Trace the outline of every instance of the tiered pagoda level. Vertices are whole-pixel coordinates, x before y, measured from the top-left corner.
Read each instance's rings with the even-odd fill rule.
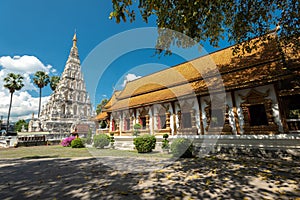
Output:
[[[84,79],[81,70],[80,62],[77,45],[77,38],[75,33],[73,40],[73,45],[71,49],[70,54],[66,63],[65,68],[60,81],[56,89],[50,98],[48,102],[43,108],[40,117],[41,125],[41,129],[45,131],[49,131],[51,133],[68,133],[74,129],[79,124],[84,124],[88,125],[92,128],[96,127],[93,122],[87,121],[91,118],[92,112],[92,108],[90,100],[88,94],[86,90]]]

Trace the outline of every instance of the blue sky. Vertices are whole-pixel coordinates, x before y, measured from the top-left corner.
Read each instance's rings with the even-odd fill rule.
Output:
[[[111,1],[107,0],[32,0],[0,0],[0,54],[0,97],[2,100],[0,103],[0,115],[6,118],[9,101],[9,93],[3,87],[3,79],[8,72],[22,73],[25,77],[25,87],[20,91],[15,93],[13,101],[12,116],[13,120],[30,118],[32,111],[37,115],[38,90],[32,83],[31,78],[35,71],[42,70],[46,71],[51,75],[60,75],[63,71],[72,43],[72,38],[76,28],[78,41],[77,43],[81,61],[84,62],[94,49],[105,41],[111,42],[113,36],[127,30],[144,27],[155,26],[155,18],[150,19],[149,24],[143,23],[138,14],[137,19],[134,23],[124,23],[116,24],[115,21],[108,18],[111,11]],[[94,66],[83,66],[84,78],[90,82],[95,82],[96,92],[87,91],[94,94],[93,100],[94,108],[104,97],[109,98],[113,92],[113,88],[121,90],[125,80],[130,80],[180,63],[186,60],[176,55],[167,57],[161,56],[162,57],[154,56],[154,48],[138,49],[119,56],[110,65],[106,67],[98,81],[86,77],[90,69],[97,70],[101,67],[103,58],[101,52],[114,52],[118,47],[112,46],[107,49],[98,49],[97,62]],[[48,87],[43,89],[43,104],[47,101],[48,96],[52,93]],[[206,51],[211,52],[216,50],[208,45],[204,47]],[[147,40],[142,34],[141,38]],[[227,45],[223,42],[222,47]]]

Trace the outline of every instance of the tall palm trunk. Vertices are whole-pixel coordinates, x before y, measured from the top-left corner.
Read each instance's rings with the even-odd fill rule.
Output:
[[[9,109],[8,113],[7,122],[6,132],[8,133],[9,124],[9,120],[10,116],[12,103],[13,93],[11,93],[10,102]]]
[[[38,117],[39,119],[40,115],[41,101],[42,93],[42,89],[40,86],[40,91],[39,104]]]

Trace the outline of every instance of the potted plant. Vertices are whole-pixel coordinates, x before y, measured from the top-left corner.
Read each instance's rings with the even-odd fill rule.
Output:
[[[168,134],[164,134],[163,137],[164,138],[162,142],[162,148],[163,152],[167,152],[168,154],[170,147],[170,145],[168,139],[166,139],[170,136]]]
[[[133,129],[134,127],[133,136],[137,137],[138,135],[139,137],[140,131],[138,131],[142,128],[141,124],[138,123],[134,124],[134,125]]]
[[[110,146],[113,150],[115,148],[114,144],[115,142],[114,137],[114,133],[110,133]]]

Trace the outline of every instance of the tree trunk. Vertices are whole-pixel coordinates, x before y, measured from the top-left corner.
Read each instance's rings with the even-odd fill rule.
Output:
[[[13,93],[11,93],[10,102],[9,109],[8,113],[7,122],[6,132],[8,133],[9,123],[10,114],[11,110],[12,102]]]
[[[42,89],[40,86],[40,91],[39,104],[38,117],[39,119],[40,113],[41,103]]]

